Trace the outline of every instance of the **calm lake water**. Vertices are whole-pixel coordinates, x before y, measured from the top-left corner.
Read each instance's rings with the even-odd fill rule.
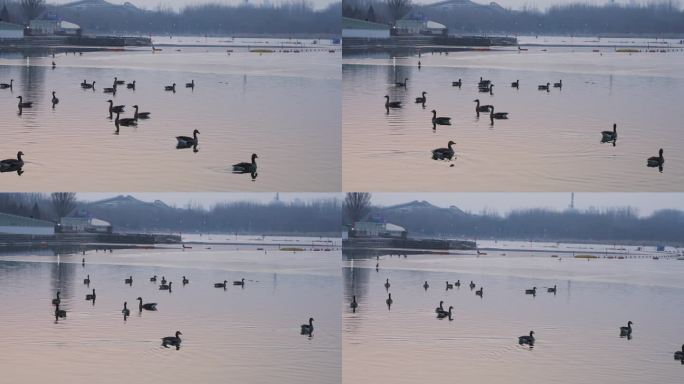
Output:
[[[272,247],[259,251],[213,245],[210,250],[195,245],[192,250],[116,250],[112,253],[87,252],[85,267],[81,266],[81,254],[60,256],[60,264],[50,252],[7,255],[0,256],[0,300],[3,306],[0,322],[3,350],[0,366],[4,379],[10,382],[113,383],[139,378],[152,383],[222,382],[226,380],[249,383],[339,383],[341,379],[340,316],[341,285],[338,252],[280,252]],[[181,349],[162,348],[160,338],[174,334],[177,329],[183,333]],[[57,290],[61,290],[62,308],[67,310],[67,317],[56,322],[51,301]],[[158,290],[158,285],[148,280],[153,274],[173,282],[171,292]],[[138,295],[146,302],[158,302],[158,311],[138,313]],[[309,317],[315,318],[313,336],[300,335],[300,324],[307,322]],[[121,312],[124,300],[128,303],[132,315],[124,322]],[[93,288],[97,289],[95,305],[83,299]],[[213,282],[229,281],[227,290],[213,288]],[[245,278],[245,289],[230,285],[232,281]],[[124,279],[133,275],[133,286],[124,285]],[[89,273],[91,280],[90,288],[82,283]],[[190,280],[187,286],[181,284],[183,274]]]
[[[684,188],[684,143],[680,134],[684,113],[680,106],[680,97],[684,92],[684,51],[680,45],[666,53],[617,53],[613,47],[598,47],[606,42],[577,39],[528,39],[524,42],[548,46],[529,46],[527,51],[519,52],[515,49],[453,53],[391,58],[385,55],[344,56],[343,64],[343,189],[348,190],[400,191],[569,191],[677,191]],[[476,115],[474,99],[494,106],[496,112],[509,112],[509,120],[496,120],[492,126],[488,114]],[[449,162],[431,160],[431,150],[446,146],[451,139],[455,142],[456,160]],[[658,155],[659,147],[664,149],[665,162],[663,172],[646,166],[646,158]],[[601,143],[601,131],[610,130],[615,122],[618,130],[617,144]],[[452,125],[432,127],[432,109],[440,116],[452,117]],[[478,92],[477,84],[481,76],[494,84],[493,95]],[[560,81],[564,84],[561,90],[539,91],[537,85]],[[386,111],[384,95],[403,103],[403,108]],[[425,108],[413,101],[423,91],[428,93]],[[593,44],[597,47],[579,48],[556,46],[550,44]],[[409,78],[406,88],[394,86],[395,81]],[[462,88],[452,87],[451,82],[461,78]],[[616,40],[615,45],[629,46],[629,41]],[[520,81],[519,89],[511,88],[511,82]],[[647,45],[648,41],[634,41],[634,45]]]
[[[411,383],[440,381],[490,383],[646,383],[680,383],[684,366],[673,359],[673,354],[684,342],[683,304],[684,300],[684,260],[587,260],[526,256],[515,257],[475,257],[464,255],[410,255],[406,258],[381,256],[379,272],[375,270],[376,258],[347,260],[343,271],[345,304],[343,310],[343,383],[371,382]],[[446,307],[453,306],[453,321],[436,319],[435,311],[441,299]],[[535,330],[536,342],[533,349],[518,345],[516,337],[527,334]],[[619,327],[634,321],[632,340],[619,337]],[[467,287],[471,280],[484,287],[482,299]],[[388,277],[393,301],[390,311],[386,306],[387,292],[383,284]],[[445,291],[445,281],[453,282],[461,279],[462,287]],[[359,305],[355,314],[349,306],[354,294]],[[523,293],[534,286],[539,290],[535,297]],[[547,293],[546,287],[557,286],[557,294]],[[422,285],[427,279],[430,287],[425,291]]]
[[[0,112],[3,116],[3,139],[0,145],[0,159],[11,158],[20,150],[24,152],[25,165],[21,177],[14,173],[0,173],[0,183],[5,191],[85,190],[106,191],[121,189],[136,191],[288,191],[292,190],[338,191],[340,187],[340,52],[330,53],[324,44],[313,50],[264,54],[249,52],[248,48],[230,48],[212,47],[166,46],[154,54],[150,49],[115,52],[90,52],[81,56],[67,55],[26,57],[7,53],[0,56],[0,82],[7,83],[14,78],[14,88],[0,91]],[[133,105],[138,104],[141,112],[151,112],[151,119],[139,121],[137,128],[121,126],[118,135],[108,112],[108,99],[113,99],[116,105],[127,105],[121,118],[133,116]],[[232,164],[250,161],[252,153],[258,154],[256,179],[248,174],[232,174]],[[176,135],[192,136],[194,129],[200,130],[197,153],[192,148],[176,149]],[[115,76],[128,82],[136,81],[135,92],[119,85],[115,96],[103,93],[103,87],[111,87]],[[19,116],[16,96],[35,104]],[[96,91],[81,89],[80,83],[96,81]],[[60,102],[52,109],[51,93],[54,89]],[[177,84],[176,92],[164,92],[164,85]],[[192,80],[196,81],[194,91],[184,86]],[[58,67],[51,68],[53,59]]]

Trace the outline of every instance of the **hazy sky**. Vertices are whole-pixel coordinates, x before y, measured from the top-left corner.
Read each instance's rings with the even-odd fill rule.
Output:
[[[547,208],[557,210],[563,210],[569,206],[570,193],[373,193],[373,203],[380,205],[392,205],[417,200],[425,200],[435,205],[443,207],[455,205],[464,210],[477,213],[485,209],[505,213],[515,209],[532,208]],[[684,210],[684,193],[575,193],[575,208],[582,210],[592,207],[599,208],[621,207],[630,206],[638,209],[641,215],[647,215],[656,210],[670,208]],[[129,194],[143,201],[161,200],[171,205],[184,206],[190,201],[208,207],[223,201],[236,201],[245,200],[261,202],[270,202],[274,199],[275,193],[78,193],[79,198],[91,201],[107,198],[122,194]],[[280,193],[281,201],[324,199],[337,197],[342,198],[343,194],[327,193]]]
[[[605,4],[611,1],[609,0],[473,0],[474,2],[482,4],[488,4],[493,1],[506,8],[510,8],[519,9],[525,6],[533,8],[544,9],[552,5],[574,3]],[[645,3],[648,1],[640,0],[615,0],[614,2],[623,4],[632,3]],[[414,3],[423,4],[429,4],[437,2],[442,0],[413,0]]]
[[[152,9],[156,8],[159,4],[177,9],[186,5],[212,3],[235,4],[240,4],[244,2],[244,0],[162,0],[132,0],[128,1],[124,0],[106,0],[107,2],[115,4],[121,4],[129,2],[140,8]],[[317,8],[321,8],[331,3],[335,2],[335,0],[307,0]],[[61,4],[74,2],[74,0],[48,0],[48,3],[57,3]],[[249,0],[250,3],[255,4],[261,4],[265,2],[265,0]],[[274,1],[270,1],[271,4],[276,4],[281,1],[276,0]]]

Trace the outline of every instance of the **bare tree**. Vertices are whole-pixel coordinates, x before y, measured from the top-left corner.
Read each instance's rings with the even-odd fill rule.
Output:
[[[32,20],[38,17],[42,13],[45,8],[45,0],[21,0],[21,6],[25,16],[28,21]]]
[[[351,192],[346,194],[343,207],[344,211],[344,216],[349,220],[349,224],[353,224],[364,218],[371,210],[371,193],[365,192]]]
[[[51,194],[51,199],[53,207],[58,219],[62,218],[69,214],[76,206],[76,193],[72,192],[56,192]]]
[[[403,17],[409,12],[412,7],[412,0],[387,0],[387,6],[393,19],[393,21],[397,21]]]

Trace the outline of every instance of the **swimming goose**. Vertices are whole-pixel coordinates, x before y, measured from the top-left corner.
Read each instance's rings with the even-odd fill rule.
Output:
[[[214,286],[216,288],[226,288],[227,284],[227,280],[223,280],[225,281],[222,283],[215,283]]]
[[[406,78],[405,77],[404,82],[395,82],[395,85],[398,87],[405,87],[407,86],[407,82],[408,78]]]
[[[437,113],[436,110],[432,110],[433,117],[432,118],[432,122],[433,124],[444,125],[450,125],[450,122],[451,118],[449,117],[437,117]]]
[[[179,336],[183,334],[179,331],[176,331],[175,336],[170,336],[162,338],[162,346],[168,348],[169,345],[174,346],[178,349],[179,348],[181,343],[181,339]]]
[[[167,283],[169,284],[163,284],[159,286],[159,290],[171,290],[172,282]]]
[[[552,288],[548,288],[547,291],[548,293],[552,293],[556,294],[557,290],[557,288],[555,284]]]
[[[493,106],[491,106],[490,111],[490,118],[491,120],[498,119],[508,119],[508,113],[506,112],[494,112],[494,110],[495,110]]]
[[[356,296],[354,294],[353,299],[350,305],[350,306],[354,311],[358,308],[358,304],[356,300]]]
[[[258,158],[257,154],[252,154],[251,161],[251,163],[244,162],[238,163],[233,165],[233,172],[236,173],[249,173],[253,172],[257,170],[257,166],[256,159]]]
[[[15,159],[7,159],[0,161],[0,170],[13,170],[19,168],[21,168],[24,164],[22,157],[25,154],[21,151],[20,150],[17,154],[17,158]]]
[[[244,278],[243,278],[239,281],[233,281],[233,285],[236,286],[244,286],[245,284]]]
[[[176,84],[174,83],[170,86],[165,86],[165,91],[171,91],[175,92],[175,90]]]
[[[135,79],[132,83],[128,83],[127,85],[127,89],[131,89],[135,90],[136,86],[136,82]]]
[[[194,80],[193,78],[190,83],[186,83],[186,88],[194,88],[195,85]]]
[[[60,295],[60,291],[57,291],[56,294],[56,298],[51,300],[53,305],[57,305],[61,302]]]
[[[530,331],[530,332],[529,336],[520,336],[519,339],[519,344],[521,345],[526,344],[532,346],[533,346],[535,342],[534,331]]]
[[[453,289],[454,286],[447,281],[446,284],[446,290]]]
[[[481,86],[478,88],[479,92],[484,93],[488,93],[492,94],[494,85],[492,84],[487,85],[489,86]]]
[[[0,89],[12,89],[13,87],[13,78],[12,80],[11,78],[10,83],[0,83]]]
[[[392,305],[393,301],[391,295],[391,293],[388,294],[388,299],[386,299],[386,303],[388,306],[388,307]]]
[[[511,87],[518,89],[519,87],[519,80],[515,80],[517,81],[511,83]]]
[[[630,321],[629,320],[626,327],[620,327],[620,336],[630,336],[632,332],[632,324],[634,324]]]
[[[118,125],[127,126],[137,126],[137,120],[134,118],[120,118],[120,112],[116,112],[115,124],[118,126]]]
[[[438,313],[437,316],[440,319],[446,318],[447,316],[450,320],[452,315],[453,306],[450,306],[448,310],[449,311],[443,311]]]
[[[616,124],[613,125],[613,130],[611,131],[603,131],[601,132],[602,136],[602,142],[607,142],[616,140],[617,138]]]
[[[550,83],[546,83],[546,85],[540,85],[538,86],[538,90],[542,90],[549,91]]]
[[[86,89],[94,89],[95,81],[92,82],[92,84],[87,83],[85,79],[83,83],[81,83],[81,88]]]
[[[121,85],[125,84],[125,81],[123,80],[119,80],[116,76],[114,79],[114,84],[117,85]]]
[[[663,150],[662,147],[659,151],[659,156],[655,157],[657,156],[649,157],[647,160],[647,165],[650,167],[656,167],[661,166],[663,165],[665,160],[663,156]]]
[[[461,88],[462,84],[462,79],[461,81],[460,77],[458,81],[454,81],[452,82],[452,86]]]
[[[310,318],[308,324],[305,324],[301,325],[301,334],[310,334],[313,332],[314,328],[313,323],[314,319],[312,318]]]
[[[23,102],[23,98],[24,97],[20,96],[15,97],[20,100],[19,101],[18,105],[19,109],[26,108],[31,108],[32,106],[32,102]]]
[[[197,134],[201,133],[196,129],[193,132],[193,137],[183,136],[177,136],[176,138],[178,142],[178,145],[187,146],[197,144],[198,142]]]
[[[457,280],[454,284],[456,287],[460,287],[461,283],[460,284],[460,280],[461,279]]]
[[[103,93],[109,93],[116,94],[116,87],[105,87],[107,88],[103,88]]]
[[[54,91],[52,91],[52,99],[51,101],[53,105],[54,107],[54,105],[59,103],[59,99],[57,98],[55,94],[57,93]]]
[[[471,290],[475,288],[475,286],[476,286],[472,280],[471,281],[469,285],[469,286]]]
[[[479,86],[483,87],[485,86],[489,86],[491,84],[491,80],[484,80],[481,76],[478,85]]]
[[[477,113],[482,112],[488,112],[494,107],[491,105],[480,105],[480,101],[479,99],[475,99],[474,102],[476,102],[476,111]]]
[[[525,290],[525,294],[537,295],[536,294],[536,287],[531,288],[533,289],[527,289]]]
[[[150,112],[139,112],[139,107],[138,105],[134,105],[135,112],[134,115],[134,119],[148,119],[150,116]]]
[[[421,97],[416,97],[415,102],[416,103],[422,103],[422,104],[426,103],[426,96],[427,92],[423,91]]]
[[[58,318],[65,318],[67,314],[66,310],[62,310],[59,308],[59,304],[57,304],[55,308],[55,317]]]
[[[437,313],[439,313],[444,312],[443,305],[443,301],[440,301],[439,305],[440,306],[435,309],[436,314]]]
[[[156,282],[157,280],[157,275],[154,275],[154,276],[150,278],[150,282]]]
[[[165,276],[162,276],[161,283],[163,285],[164,285],[167,283],[167,279],[166,281]],[[156,274],[155,277],[156,279]]]
[[[429,285],[427,281],[425,281],[424,285],[423,283],[423,287],[426,291],[429,287]]]
[[[131,275],[130,277],[125,279],[125,284],[133,285],[132,284],[133,280]]]
[[[110,115],[117,112],[121,113],[124,112],[125,105],[118,105],[114,106],[113,103],[113,102],[111,99],[106,101],[109,103],[109,111]]]
[[[142,311],[143,309],[152,311],[156,311],[156,309],[157,303],[147,303],[143,304],[143,300],[140,296],[136,299],[139,301],[139,311]]]
[[[90,278],[88,273],[86,280],[85,278],[83,282],[83,283],[87,285],[91,284],[90,283]]]
[[[684,361],[684,345],[682,345],[682,349],[683,350],[674,352],[674,358],[675,360],[679,360]]]
[[[391,288],[390,287],[389,279],[387,277],[386,282],[384,285],[385,288],[387,289]]]
[[[96,298],[95,289],[93,289],[92,294],[86,294],[85,300],[88,301],[93,300],[93,302]]]
[[[562,80],[559,80],[559,82],[553,84],[553,87],[556,88],[562,88]]]
[[[185,277],[187,276],[183,276],[182,279],[182,283],[183,285],[187,285],[189,282],[189,280]]]
[[[385,107],[388,108],[401,108],[401,105],[402,103],[398,101],[394,101],[390,102],[389,100],[389,96],[387,95],[385,95],[386,100]]]
[[[481,285],[480,289],[475,291],[476,296],[478,296],[482,297],[483,295],[483,288]]]
[[[124,306],[121,312],[124,316],[128,316],[130,315],[130,311],[127,307],[127,302],[124,302]]]

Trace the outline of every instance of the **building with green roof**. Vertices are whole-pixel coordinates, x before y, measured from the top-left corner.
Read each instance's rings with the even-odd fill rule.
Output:
[[[54,235],[55,231],[55,227],[54,223],[47,221],[39,220],[27,217],[3,213],[0,213],[0,234],[31,235]]]

